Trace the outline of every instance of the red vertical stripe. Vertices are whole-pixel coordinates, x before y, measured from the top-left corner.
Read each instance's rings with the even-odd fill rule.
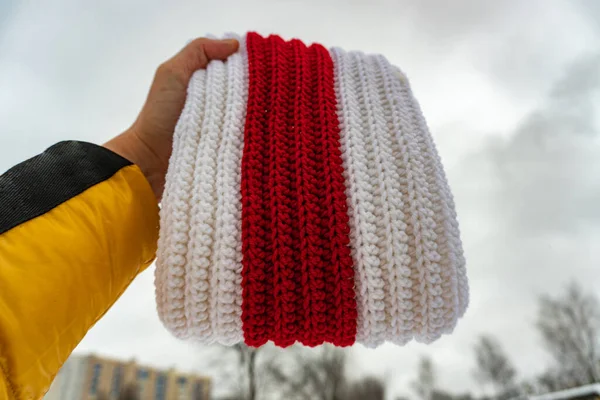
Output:
[[[255,40],[254,35],[247,35],[247,47],[249,62],[249,82],[247,112],[244,135],[244,147],[242,159],[242,180],[241,184],[242,200],[242,251],[243,255],[242,286],[243,295],[242,316],[245,343],[251,346],[260,346],[267,342],[272,331],[273,309],[270,305],[273,299],[272,280],[270,223],[268,179],[269,173],[270,133],[267,127],[267,113],[270,106],[269,95],[269,82],[271,77],[267,75],[271,65],[270,49],[266,48],[263,40]]]
[[[251,32],[247,37],[249,64],[249,93],[242,166],[243,311],[242,315],[245,340],[248,345],[259,346],[270,340],[281,346],[292,345],[296,340],[313,347],[326,341],[339,345],[351,345],[354,341],[356,330],[356,308],[353,285],[354,275],[349,248],[349,232],[344,180],[339,147],[339,125],[336,114],[336,102],[333,84],[333,63],[328,51],[320,45],[305,46],[301,41],[285,42],[277,36],[265,38]]]
[[[294,343],[297,333],[296,304],[294,268],[289,268],[294,265],[295,248],[296,244],[293,237],[294,221],[297,217],[297,210],[294,203],[295,194],[294,135],[291,129],[293,121],[293,104],[289,101],[293,94],[295,74],[291,50],[280,37],[273,37],[265,44],[272,49],[271,82],[269,93],[271,104],[268,120],[268,130],[271,135],[270,146],[270,174],[268,183],[270,197],[271,229],[271,240],[273,244],[272,261],[273,268],[274,326],[270,339],[280,346],[288,346]]]
[[[322,172],[323,160],[320,143],[320,128],[321,122],[314,115],[320,106],[317,102],[315,52],[312,48],[308,49],[302,45],[305,55],[302,60],[303,74],[302,100],[298,108],[298,114],[294,121],[299,125],[296,135],[297,192],[297,204],[300,215],[300,253],[303,293],[304,329],[303,336],[299,339],[305,344],[311,346],[317,345],[323,342],[325,334],[326,315],[325,292],[325,276],[327,267],[325,263],[325,237],[323,229],[323,209],[324,203],[323,176]]]

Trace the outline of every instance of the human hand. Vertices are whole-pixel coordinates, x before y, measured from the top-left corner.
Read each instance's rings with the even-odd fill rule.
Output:
[[[206,67],[211,60],[223,60],[237,51],[239,44],[236,40],[218,40],[199,38],[190,43],[176,55],[158,67],[146,101],[136,120],[130,128],[103,146],[129,160],[138,166],[144,174],[151,186],[158,201],[162,196],[169,159],[171,154],[174,129],[185,102],[188,83],[192,75],[195,71]]]

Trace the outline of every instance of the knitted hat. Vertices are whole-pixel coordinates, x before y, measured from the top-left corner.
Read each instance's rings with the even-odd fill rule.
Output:
[[[257,347],[271,340],[280,347],[298,342],[311,346],[327,342],[343,347],[357,342],[373,347],[387,341],[403,345],[412,339],[428,343],[451,331],[467,307],[469,292],[453,199],[434,143],[404,74],[382,56],[326,48],[317,44],[307,46],[300,41],[249,33],[240,40],[240,50],[225,61],[212,61],[206,70],[197,71],[189,82],[187,101],[177,125],[161,210],[161,223],[156,276],[156,294],[159,317],[175,336],[230,345],[240,342]]]

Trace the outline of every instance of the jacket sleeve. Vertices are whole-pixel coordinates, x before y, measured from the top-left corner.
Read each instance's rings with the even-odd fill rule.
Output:
[[[14,400],[39,399],[47,390],[58,370],[86,333],[120,296],[134,278],[151,263],[155,255],[158,232],[158,206],[150,186],[138,167],[107,149],[92,144],[72,141],[58,143],[43,153],[14,167],[0,176],[0,398]]]

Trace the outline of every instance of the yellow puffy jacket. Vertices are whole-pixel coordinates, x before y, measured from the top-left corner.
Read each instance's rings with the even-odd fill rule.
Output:
[[[147,267],[155,256],[158,228],[158,206],[150,186],[137,166],[104,148],[92,144],[72,141],[58,143],[43,153],[12,168],[0,176],[0,400],[19,400],[40,399],[48,389],[58,370],[86,333],[120,296],[137,274]]]

